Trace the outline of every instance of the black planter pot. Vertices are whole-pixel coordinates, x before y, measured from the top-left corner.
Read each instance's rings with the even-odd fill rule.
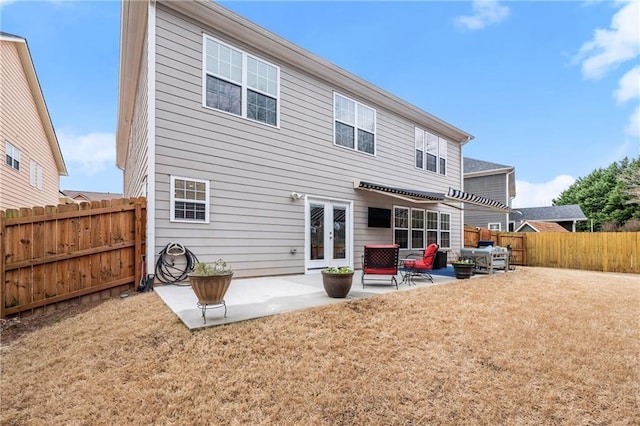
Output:
[[[458,264],[454,263],[453,265],[455,277],[458,279],[469,279],[473,274],[474,264]]]

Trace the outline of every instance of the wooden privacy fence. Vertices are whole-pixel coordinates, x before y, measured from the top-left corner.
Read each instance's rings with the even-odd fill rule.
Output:
[[[144,252],[146,221],[146,200],[142,198],[96,201],[87,203],[17,209],[0,212],[0,317],[38,308],[66,300],[113,289],[135,287],[142,277],[141,258]]]
[[[525,233],[497,232],[482,228],[465,227],[464,234],[464,247],[477,247],[478,240],[492,240],[499,246],[505,247],[510,244],[512,251],[512,263],[518,265],[538,266],[611,272],[634,273],[640,273],[640,232],[601,232],[591,233],[547,232],[539,233],[531,232]]]
[[[527,265],[601,271],[609,272],[640,273],[640,232],[554,233],[528,233],[527,238]]]
[[[510,246],[512,251],[510,261],[512,265],[526,265],[527,257],[527,233],[501,232],[491,231],[485,228],[465,227],[464,232],[464,247],[477,247],[480,240],[493,240],[496,246],[505,247]]]

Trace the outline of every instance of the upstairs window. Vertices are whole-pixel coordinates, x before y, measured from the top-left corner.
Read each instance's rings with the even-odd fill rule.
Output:
[[[11,167],[18,171],[20,170],[20,151],[10,143],[6,141],[5,150],[6,160],[6,164]]]
[[[208,107],[274,126],[278,126],[279,118],[279,83],[280,71],[278,67],[219,41],[204,34],[204,105]]]
[[[416,127],[415,130],[415,168],[426,170],[439,174],[446,175],[447,167],[447,150],[448,144],[446,140]]]
[[[171,207],[170,220],[177,222],[194,222],[209,223],[209,181],[171,176],[171,201],[170,199]]]
[[[341,146],[370,154],[375,154],[376,114],[376,110],[341,95],[334,93],[335,144]]]

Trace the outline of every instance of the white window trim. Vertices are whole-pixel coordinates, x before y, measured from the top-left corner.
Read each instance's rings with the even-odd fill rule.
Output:
[[[501,231],[501,223],[499,222],[494,222],[492,223],[488,223],[488,229],[492,231]],[[492,229],[492,226],[496,225],[497,225],[497,229]]]
[[[427,214],[425,209],[411,208],[409,219],[409,245],[411,250],[418,250],[425,249],[426,243],[426,228]],[[422,212],[423,216],[423,228],[413,228],[413,211],[418,211]],[[423,239],[422,247],[413,247],[413,231],[416,230],[422,231],[422,236],[423,234],[422,241]]]
[[[377,109],[353,99],[340,93],[333,91],[333,144],[338,147],[363,154],[373,156],[377,156]],[[336,114],[336,96],[339,96],[355,103],[354,132],[354,147],[350,148],[336,143],[336,121],[352,127],[352,124],[337,119]],[[374,127],[373,132],[374,142],[374,152],[370,153],[358,150],[358,137],[357,132],[359,128],[358,123],[358,107],[359,105],[372,110],[374,114]],[[369,133],[369,130],[361,129]]]
[[[395,240],[396,230],[407,230],[407,247],[402,249],[410,249],[411,243],[411,237],[410,233],[411,229],[411,212],[409,207],[401,206],[393,206],[392,214],[393,226],[393,244],[399,244]],[[400,227],[396,227],[395,216],[395,210],[407,210],[407,228]]]
[[[244,119],[274,128],[280,128],[280,122],[281,100],[280,91],[281,87],[280,80],[281,75],[280,71],[280,67],[256,56],[248,53],[234,46],[220,40],[207,34],[203,33],[202,52],[202,106],[207,109],[215,111],[235,117],[240,117]],[[207,38],[229,48],[242,53],[242,72],[241,95],[241,114],[239,115],[223,110],[208,106],[206,102],[206,76],[210,75],[225,81],[231,82],[226,78],[207,72],[207,51],[206,44]],[[247,58],[249,57],[265,63],[276,68],[277,74],[277,87],[275,99],[277,103],[276,118],[276,125],[274,125],[247,117],[247,101],[248,97],[247,72]],[[250,89],[269,97],[274,95],[264,93],[256,89],[252,88]],[[237,85],[237,82],[232,83]]]
[[[20,150],[15,147],[14,145],[7,141],[6,140],[5,147],[5,158],[2,160],[4,164],[16,171],[20,172],[22,162],[21,159],[21,154]],[[10,165],[6,163],[6,155],[10,155],[12,164]],[[13,165],[14,161],[18,161],[18,169]]]
[[[448,158],[447,154],[448,150],[448,141],[445,139],[439,137],[438,144],[438,162],[437,166],[439,174],[443,176],[447,176],[448,170]],[[441,169],[441,161],[444,160],[445,164],[444,174]]]
[[[432,133],[415,126],[414,128],[413,161],[414,168],[418,170],[422,170],[429,173],[438,174],[442,176],[448,176],[448,141]],[[436,137],[438,141],[437,145],[436,162],[436,169],[435,171],[427,169],[427,134]],[[422,135],[422,153],[423,157],[422,162],[422,168],[416,166],[416,152],[417,148],[416,143],[417,135],[421,133]],[[441,173],[440,160],[445,159],[445,173]]]
[[[209,180],[198,179],[194,178],[177,176],[171,175],[170,180],[170,222],[192,223],[199,224],[208,224],[210,221],[210,185]],[[205,184],[205,201],[184,199],[175,199],[175,180],[182,180]],[[191,203],[204,204],[205,206],[205,221],[193,219],[195,220],[175,218],[175,201],[182,201]]]
[[[428,232],[436,232],[436,242],[440,248],[447,249],[451,249],[451,245],[444,247],[442,245],[442,237],[443,233],[449,233],[449,242],[451,243],[452,236],[451,221],[452,216],[451,213],[441,212],[434,210],[429,210],[414,208],[410,208],[405,206],[393,205],[393,243],[398,244],[395,240],[395,233],[396,229],[402,230],[406,230],[408,234],[408,245],[407,250],[424,250],[428,244],[427,241],[428,237],[427,236]],[[424,227],[420,229],[423,233],[423,243],[424,247],[413,247],[412,231],[414,230],[412,223],[412,212],[415,211],[422,211],[424,214]],[[408,228],[397,228],[395,225],[395,210],[397,209],[408,210]],[[428,227],[428,213],[437,214],[437,221],[436,228],[433,229]],[[442,229],[442,215],[449,215],[449,229],[447,230]]]
[[[438,242],[439,248],[446,249],[451,249],[452,234],[451,225],[451,217],[452,217],[451,213],[438,212]],[[446,230],[442,228],[442,216],[446,214],[449,218],[449,228],[450,229]],[[442,246],[442,236],[445,232],[449,234],[449,246]]]

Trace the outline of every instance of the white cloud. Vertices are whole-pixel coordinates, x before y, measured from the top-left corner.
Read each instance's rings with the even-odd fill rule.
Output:
[[[69,165],[75,164],[79,166],[82,173],[89,175],[93,175],[98,173],[115,164],[115,135],[112,133],[91,133],[84,135],[78,135],[72,132],[60,131],[57,134],[65,162]]]
[[[635,108],[629,119],[628,124],[625,131],[628,135],[635,137],[640,137],[640,105]]]
[[[597,79],[602,77],[620,64],[636,57],[640,54],[639,20],[640,12],[640,2],[629,0],[628,2],[619,2],[624,5],[613,17],[609,29],[595,29],[593,39],[583,44],[575,60],[582,61],[582,72],[584,77],[588,79]]]
[[[532,183],[531,182],[516,180],[517,195],[513,201],[513,208],[524,207],[535,207],[550,206],[553,199],[558,197],[562,192],[570,187],[574,183],[576,179],[568,175],[559,175],[549,182],[541,183]]]
[[[508,7],[499,4],[497,0],[474,0],[472,3],[473,14],[471,15],[460,16],[455,19],[457,26],[463,29],[470,30],[479,30],[491,25],[504,21],[509,16],[510,10]]]
[[[629,71],[620,79],[618,87],[614,95],[618,103],[622,103],[635,98],[640,98],[640,66],[636,66]]]

